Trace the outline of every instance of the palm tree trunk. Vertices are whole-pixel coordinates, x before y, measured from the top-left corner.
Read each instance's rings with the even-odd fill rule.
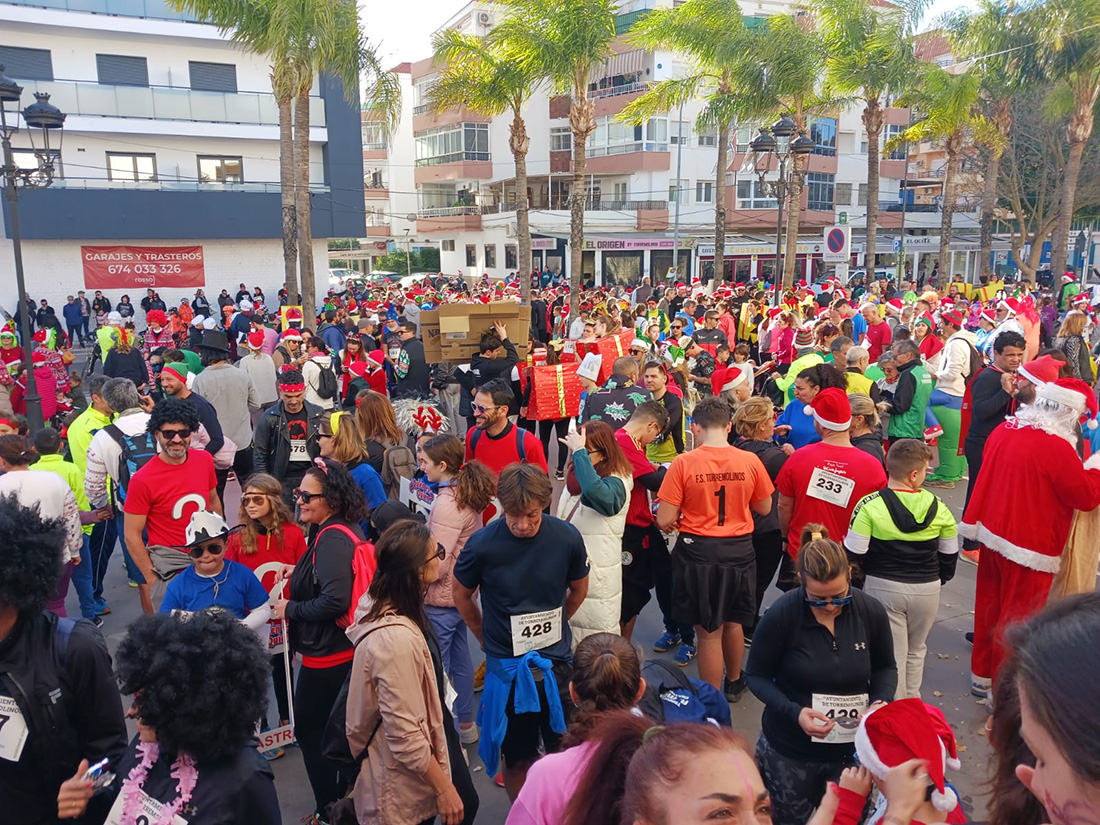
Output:
[[[295,136],[296,194],[301,290],[305,318],[309,324],[316,318],[317,308],[311,221],[309,153],[310,103],[309,96],[310,84],[304,84],[298,91],[295,106]]]
[[[981,208],[980,225],[980,254],[978,275],[985,274],[984,270],[988,267],[992,268],[992,249],[994,212],[997,200],[997,183],[1001,161],[1001,152],[995,148],[990,150],[990,154],[986,166]]]
[[[1058,222],[1052,236],[1051,272],[1056,276],[1065,271],[1068,257],[1068,245],[1072,222],[1077,184],[1081,170],[1084,149],[1093,131],[1094,109],[1097,99],[1097,90],[1089,88],[1080,81],[1075,91],[1075,110],[1070,119],[1067,129],[1069,152],[1063,177],[1061,203]]]
[[[513,110],[513,119],[510,129],[509,143],[514,159],[517,194],[516,212],[517,218],[518,251],[517,266],[520,281],[521,301],[523,305],[529,306],[531,302],[531,239],[529,221],[529,204],[527,196],[527,173],[526,158],[530,142],[520,108],[516,106]]]
[[[951,280],[952,261],[950,257],[952,222],[955,200],[957,171],[962,140],[960,135],[952,135],[946,139],[947,162],[945,168],[941,215],[941,232],[939,250],[940,269],[939,274],[939,282],[932,285],[938,289],[941,284],[945,284]]]
[[[803,166],[805,159],[797,156],[792,160],[793,165],[786,207],[787,211],[787,224],[785,233],[782,282],[782,288],[783,292],[793,287],[797,258],[797,247],[800,219],[802,193],[804,189],[805,172]]]
[[[717,137],[717,163],[715,185],[715,238],[714,261],[714,276],[716,285],[722,284],[725,279],[725,272],[724,249],[726,234],[726,200],[728,156],[728,146],[730,131],[730,125],[727,123],[719,125]]]
[[[862,115],[862,120],[868,137],[867,164],[867,182],[865,268],[868,273],[873,273],[875,264],[875,253],[877,241],[877,227],[880,184],[880,140],[884,119],[884,113],[878,98],[868,99]]]
[[[578,314],[581,278],[585,192],[584,181],[586,166],[586,144],[588,135],[593,131],[595,123],[593,102],[587,99],[587,75],[574,82],[569,117],[573,138],[573,182],[570,197],[570,307],[569,322]]]
[[[297,264],[297,224],[295,198],[295,178],[292,97],[281,95],[278,99],[279,117],[280,178],[281,192],[284,269],[284,287],[286,291],[288,304],[293,304],[298,293]]]

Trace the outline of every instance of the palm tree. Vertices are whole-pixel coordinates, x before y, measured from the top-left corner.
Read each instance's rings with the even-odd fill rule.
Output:
[[[1051,272],[1058,273],[1065,271],[1076,193],[1086,145],[1093,132],[1096,106],[1100,98],[1100,30],[1095,22],[1100,18],[1100,0],[1050,0],[1033,13],[1033,34],[1043,45],[1035,52],[1041,66],[1065,96],[1070,113],[1066,137],[1070,147],[1062,181],[1061,211],[1052,238]]]
[[[662,81],[626,107],[619,117],[636,123],[666,112],[700,97],[705,97],[707,103],[696,121],[699,129],[717,128],[717,158],[715,188],[715,240],[714,277],[720,282],[725,279],[724,250],[726,230],[726,187],[730,125],[737,113],[732,96],[735,82],[734,67],[743,61],[748,46],[741,8],[736,0],[688,0],[674,9],[656,9],[637,23],[627,37],[633,44],[646,49],[671,49],[690,58],[694,65],[692,71],[683,77]]]
[[[433,42],[436,61],[447,66],[431,90],[429,100],[435,112],[461,107],[491,117],[510,111],[512,115],[509,142],[515,166],[518,260],[522,303],[530,305],[531,280],[530,276],[531,246],[526,159],[530,143],[522,111],[537,80],[519,64],[506,58],[501,43],[445,29],[435,35]]]
[[[863,105],[861,119],[867,134],[867,193],[866,242],[868,269],[873,266],[876,246],[880,180],[880,140],[885,121],[884,103],[888,97],[907,91],[917,72],[918,65],[912,45],[917,19],[925,4],[923,0],[915,0],[896,6],[885,6],[869,0],[814,0],[813,9],[826,47],[825,84],[830,94],[859,97]]]
[[[578,313],[581,275],[585,194],[586,141],[596,127],[594,102],[588,98],[588,86],[592,71],[612,54],[611,43],[615,36],[614,14],[616,3],[612,0],[498,0],[507,13],[493,33],[493,39],[501,45],[505,59],[513,61],[525,72],[550,82],[556,92],[571,94],[569,121],[573,139],[573,182],[570,194],[570,319]]]
[[[905,142],[942,141],[947,158],[945,167],[942,197],[939,257],[942,281],[947,282],[951,268],[950,252],[952,223],[960,164],[965,149],[974,141],[991,147],[1001,146],[1003,139],[986,117],[980,113],[981,79],[976,72],[952,74],[935,64],[929,64],[925,68],[918,83],[902,102],[915,108],[920,113],[920,119],[886,144],[889,150]]]

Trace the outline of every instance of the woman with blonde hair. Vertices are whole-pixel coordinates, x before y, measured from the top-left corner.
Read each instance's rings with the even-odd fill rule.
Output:
[[[370,464],[368,450],[358,426],[356,417],[345,411],[337,411],[321,417],[318,435],[318,440],[321,456],[335,460],[343,464],[364,494],[368,507],[368,517],[359,523],[365,534],[369,531],[369,512],[380,506],[387,498],[380,474]]]
[[[386,448],[404,444],[408,438],[398,425],[392,405],[387,397],[369,390],[363,390],[356,397],[356,419],[360,433],[364,440],[368,455],[368,462],[378,473],[382,473],[383,459]]]
[[[280,565],[295,565],[307,549],[304,534],[294,521],[292,513],[282,498],[282,483],[271,475],[258,473],[251,476],[244,482],[238,518],[244,529],[229,535],[225,553],[226,560],[242,564],[252,570],[260,580],[266,591],[271,592],[277,582]],[[281,623],[272,620],[268,651],[277,650],[280,644],[284,649],[271,655],[271,670],[279,717],[279,726],[289,724],[290,713],[285,674],[285,640],[281,638]],[[270,759],[279,758],[283,753],[282,748],[265,755]]]
[[[851,444],[873,456],[882,463],[885,469],[885,453],[883,448],[882,433],[877,408],[873,400],[868,395],[861,393],[850,393],[848,397],[852,415],[850,434]]]
[[[1073,310],[1066,314],[1053,343],[1055,347],[1065,353],[1072,377],[1082,380],[1091,385],[1093,381],[1092,367],[1089,356],[1089,348],[1083,334],[1087,325],[1087,316],[1079,311]]]

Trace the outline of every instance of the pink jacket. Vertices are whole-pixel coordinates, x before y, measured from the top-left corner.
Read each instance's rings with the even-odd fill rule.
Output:
[[[470,536],[482,526],[480,514],[470,509],[459,509],[454,486],[440,487],[427,520],[427,525],[434,538],[446,548],[446,558],[440,563],[438,580],[429,586],[425,599],[427,605],[435,607],[455,607],[452,592],[452,573],[459,554]]]

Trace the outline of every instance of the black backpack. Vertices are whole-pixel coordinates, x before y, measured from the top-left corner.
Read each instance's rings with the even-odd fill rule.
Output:
[[[331,367],[321,366],[319,373],[317,393],[321,398],[328,400],[338,399],[339,391],[339,384],[334,370]]]
[[[701,680],[689,677],[686,673],[662,660],[652,659],[643,666],[642,673],[646,683],[646,690],[636,707],[646,716],[660,723],[710,723],[726,727],[732,726],[731,710],[725,696],[711,685]]]
[[[125,501],[128,484],[135,473],[157,455],[157,444],[152,434],[144,431],[132,436],[125,434],[117,425],[112,423],[103,429],[119,444],[122,451],[119,464],[119,478],[112,479],[113,485],[114,500],[121,506]]]

